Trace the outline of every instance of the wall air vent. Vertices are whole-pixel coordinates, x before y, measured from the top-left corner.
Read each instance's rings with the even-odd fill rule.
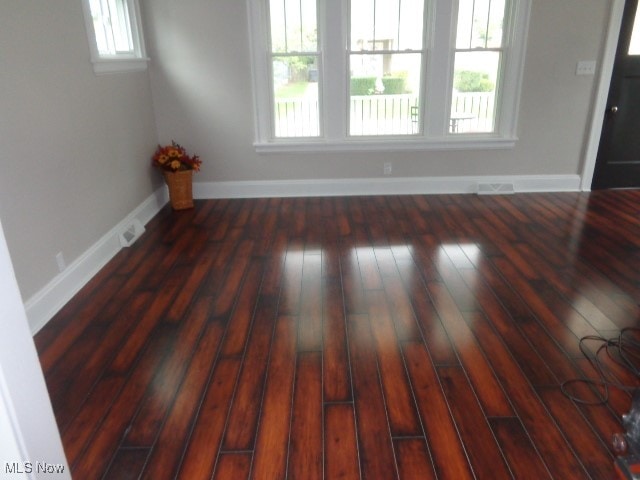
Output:
[[[141,222],[137,219],[134,219],[119,235],[120,243],[122,247],[129,247],[144,233],[145,229]]]
[[[513,183],[479,183],[477,193],[479,195],[504,194],[511,194],[515,193],[515,191]]]

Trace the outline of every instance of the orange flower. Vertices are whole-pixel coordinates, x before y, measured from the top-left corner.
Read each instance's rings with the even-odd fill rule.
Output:
[[[198,155],[188,156],[185,149],[174,141],[173,140],[171,145],[163,146],[159,145],[152,159],[152,165],[164,170],[170,171],[187,170],[192,170],[199,171],[202,162]]]

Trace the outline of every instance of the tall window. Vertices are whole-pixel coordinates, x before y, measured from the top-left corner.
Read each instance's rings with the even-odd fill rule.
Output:
[[[418,133],[420,112],[420,98],[424,49],[423,21],[424,17],[424,0],[350,0],[350,39],[349,62],[350,76],[349,135],[402,135]]]
[[[452,102],[449,129],[449,133],[480,132],[493,132],[495,124],[497,87],[500,79],[500,67],[503,54],[503,43],[505,11],[505,0],[459,0],[455,52]]]
[[[414,149],[476,147],[510,147],[515,143],[519,94],[531,0],[247,0],[249,9],[256,109],[256,147],[258,151],[283,150],[313,151],[331,149]]]
[[[316,137],[320,135],[319,112],[319,91],[318,87],[319,63],[317,17],[316,13],[317,7],[315,0],[270,0],[270,18],[271,46],[270,50],[273,96],[273,119],[275,130],[275,137]]]
[[[132,70],[138,70],[146,68],[146,61],[140,21],[139,7],[137,0],[83,0],[87,30],[90,45],[91,57],[96,73]]]

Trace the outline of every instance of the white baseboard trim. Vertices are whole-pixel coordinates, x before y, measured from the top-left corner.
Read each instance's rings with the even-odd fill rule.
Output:
[[[166,187],[162,187],[157,190],[92,246],[25,303],[25,308],[31,333],[35,335],[99,270],[123,248],[120,241],[120,236],[123,230],[137,219],[143,226],[155,216],[168,201],[168,195]]]
[[[448,194],[477,193],[480,184],[512,184],[514,193],[539,192],[580,191],[580,175],[526,175],[524,176],[481,176],[398,178],[294,180],[270,181],[207,182],[194,182],[193,193],[195,199],[236,198],[337,196],[372,195],[431,194]]]

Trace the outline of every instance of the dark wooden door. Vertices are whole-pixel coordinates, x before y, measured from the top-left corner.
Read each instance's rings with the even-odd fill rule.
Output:
[[[614,67],[600,143],[591,189],[640,187],[640,48],[631,48],[631,39],[634,34],[634,22],[639,0],[627,0],[625,7]],[[634,39],[640,35],[640,31],[636,31]]]

